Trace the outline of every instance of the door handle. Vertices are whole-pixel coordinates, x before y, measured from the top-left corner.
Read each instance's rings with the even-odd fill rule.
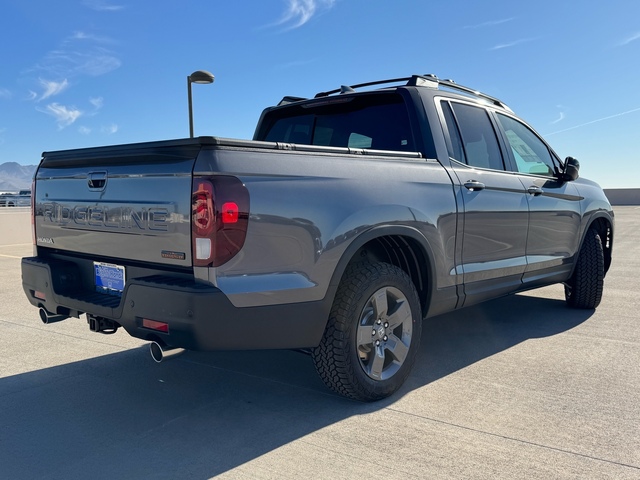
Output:
[[[485,188],[485,184],[474,180],[471,180],[464,183],[464,187],[468,189],[470,191],[479,191],[484,189]]]
[[[528,193],[535,196],[541,195],[543,192],[542,188],[534,185],[532,186],[530,186],[527,190]]]

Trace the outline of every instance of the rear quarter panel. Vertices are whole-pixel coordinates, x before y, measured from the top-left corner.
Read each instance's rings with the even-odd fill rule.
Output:
[[[453,270],[455,243],[455,200],[450,179],[445,171],[437,162],[418,158],[369,157],[364,155],[337,155],[304,153],[289,151],[257,151],[233,149],[213,149],[201,153],[194,170],[195,175],[207,175],[222,172],[235,175],[243,181],[250,194],[250,216],[246,242],[240,253],[224,265],[201,273],[225,292],[236,306],[251,306],[319,300],[324,298],[337,265],[351,244],[368,231],[401,225],[418,231],[432,250],[437,272],[448,272],[437,278],[434,287],[450,286],[456,279],[447,273]]]

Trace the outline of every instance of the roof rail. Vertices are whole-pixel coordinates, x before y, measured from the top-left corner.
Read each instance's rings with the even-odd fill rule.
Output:
[[[406,77],[362,83],[349,86],[341,86],[341,88],[318,93],[314,98],[326,97],[338,93],[350,93],[359,88],[390,83],[406,82],[406,86],[423,86],[433,88],[443,87],[465,93],[488,101],[492,104],[509,111],[512,111],[505,103],[498,99],[471,88],[460,85],[454,81],[449,79],[439,79],[435,74],[425,74],[423,75],[413,75],[410,77]]]
[[[347,86],[341,86],[341,88],[336,89],[316,94],[314,98],[325,97],[337,93],[347,93],[353,92],[356,88],[360,88],[365,87],[389,83],[394,83],[406,81],[410,80],[411,77],[405,77],[403,78],[399,78],[369,82]],[[347,92],[344,91],[347,90]]]
[[[503,101],[474,89],[460,85],[449,79],[443,80],[437,79],[438,84],[450,89],[460,91],[468,94],[473,96],[482,98],[488,101],[494,105],[502,108],[511,112],[512,111]]]

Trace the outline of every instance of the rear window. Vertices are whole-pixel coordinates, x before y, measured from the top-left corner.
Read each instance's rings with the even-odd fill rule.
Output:
[[[263,126],[257,140],[325,146],[402,151],[415,151],[416,147],[412,136],[407,108],[401,96],[394,94],[375,94],[347,98],[331,97],[328,104],[324,102],[292,106],[274,110],[268,113],[263,120]]]

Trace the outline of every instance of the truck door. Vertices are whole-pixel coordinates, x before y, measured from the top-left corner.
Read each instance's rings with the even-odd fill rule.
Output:
[[[581,213],[580,197],[574,183],[559,180],[557,173],[559,163],[545,143],[525,124],[507,115],[496,113],[496,117],[503,131],[505,142],[508,146],[510,160],[512,169],[517,172],[518,177],[527,192],[530,215],[527,243],[527,267],[522,282],[533,284],[547,282],[554,276],[558,276],[558,281],[564,280],[570,271],[572,258],[578,248]]]
[[[464,209],[463,218],[461,256],[456,268],[458,274],[463,273],[465,306],[513,291],[520,287],[522,276],[526,268],[526,246],[529,217],[527,194],[523,184],[513,172],[506,171],[503,157],[493,124],[486,110],[466,103],[442,101],[441,105],[448,137],[451,165],[458,180]]]

